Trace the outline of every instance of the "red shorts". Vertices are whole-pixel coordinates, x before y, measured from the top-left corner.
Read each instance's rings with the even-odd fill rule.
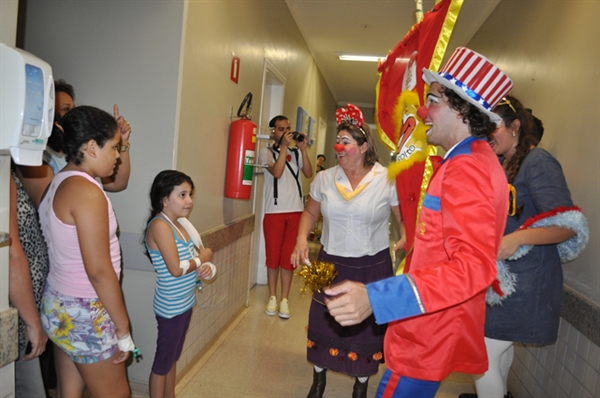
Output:
[[[291,262],[291,257],[297,240],[299,222],[302,212],[295,212],[291,213],[283,213],[265,214],[263,221],[263,228],[265,241],[266,261],[266,266],[271,269],[276,269],[280,267],[289,271],[294,271]]]

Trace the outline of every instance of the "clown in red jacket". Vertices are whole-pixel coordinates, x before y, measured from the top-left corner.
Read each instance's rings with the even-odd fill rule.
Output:
[[[439,74],[424,69],[424,79],[429,86],[424,122],[428,126],[427,137],[429,143],[443,147],[447,154],[430,180],[417,226],[411,270],[407,273],[366,285],[345,281],[324,291],[331,297],[327,302],[330,313],[341,325],[353,325],[373,313],[377,323],[389,323],[383,347],[387,369],[377,392],[378,397],[416,396],[433,397],[441,382],[450,372],[481,373],[487,370],[488,364],[484,340],[485,303],[486,291],[496,277],[496,258],[504,232],[508,207],[508,187],[505,174],[486,139],[501,121],[491,110],[512,87],[510,79],[484,57],[466,48],[458,48]]]

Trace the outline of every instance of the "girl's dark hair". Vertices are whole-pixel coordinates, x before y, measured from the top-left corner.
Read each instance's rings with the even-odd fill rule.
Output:
[[[67,162],[72,162],[76,165],[80,165],[84,156],[81,147],[92,139],[102,148],[107,141],[113,138],[117,131],[118,126],[113,116],[102,110],[91,106],[80,106],[74,108],[65,115],[60,122],[63,129],[62,150],[66,155]]]
[[[191,178],[186,174],[176,170],[163,170],[154,179],[150,192],[150,200],[151,204],[150,215],[147,224],[159,213],[163,210],[163,199],[170,196],[174,189],[176,187],[186,182],[190,184],[193,194],[194,188],[194,184]]]
[[[159,213],[163,210],[163,199],[170,196],[174,189],[176,187],[185,182],[190,183],[193,192],[195,188],[192,180],[188,175],[176,170],[162,170],[155,178],[152,184],[150,192],[150,200],[151,204],[150,215],[147,221],[143,236],[142,241],[145,242],[150,221]],[[146,248],[145,252],[148,257],[150,256]]]
[[[442,92],[447,98],[450,108],[458,112],[462,118],[463,122],[468,123],[470,134],[479,138],[487,138],[490,134],[494,132],[497,126],[490,118],[490,117],[474,105],[465,100],[452,90],[442,85]]]
[[[502,119],[506,127],[510,128],[515,120],[520,120],[520,126],[517,132],[518,136],[518,140],[515,153],[506,164],[505,167],[508,182],[512,183],[519,169],[524,158],[530,151],[531,147],[536,145],[540,142],[533,133],[534,125],[532,114],[525,109],[519,100],[512,96],[506,95],[494,109],[494,113],[498,114]]]
[[[356,140],[359,147],[361,147],[366,141],[369,147],[363,156],[363,166],[368,167],[373,166],[379,159],[377,148],[370,129],[368,125],[364,124],[360,128],[350,123],[344,123],[337,125],[337,132],[346,131]]]

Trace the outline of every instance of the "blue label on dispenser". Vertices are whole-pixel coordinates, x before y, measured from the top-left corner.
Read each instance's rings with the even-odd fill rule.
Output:
[[[39,136],[41,130],[40,129],[43,117],[44,97],[44,86],[43,71],[38,67],[28,64],[26,64],[26,93],[24,115],[23,135],[28,136],[35,137]]]

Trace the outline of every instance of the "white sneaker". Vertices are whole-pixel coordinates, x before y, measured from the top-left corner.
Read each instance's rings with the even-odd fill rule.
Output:
[[[265,313],[270,316],[274,316],[276,314],[278,309],[277,300],[276,296],[270,296],[267,304],[265,308]]]
[[[280,303],[279,310],[279,317],[283,319],[287,319],[290,317],[290,313],[289,308],[288,299],[284,298]]]

